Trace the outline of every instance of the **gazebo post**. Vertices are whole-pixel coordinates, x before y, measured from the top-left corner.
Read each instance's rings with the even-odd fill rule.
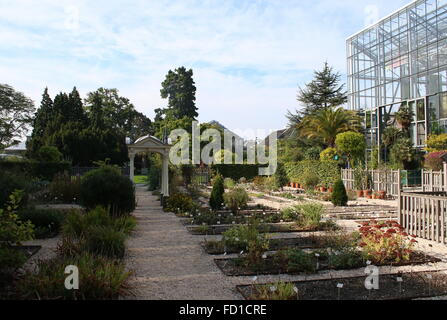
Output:
[[[164,207],[166,199],[169,197],[169,155],[167,151],[166,150],[163,154],[162,177],[162,190],[161,203]]]
[[[135,153],[131,152],[130,154],[129,152],[130,164],[130,180],[131,180],[133,184],[134,182],[134,167]]]

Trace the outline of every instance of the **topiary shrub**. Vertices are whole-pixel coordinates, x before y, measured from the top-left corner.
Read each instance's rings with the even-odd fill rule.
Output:
[[[303,184],[307,191],[308,190],[313,190],[320,182],[320,180],[317,174],[309,170],[310,171],[306,171],[302,177]]]
[[[224,183],[223,177],[219,174],[217,174],[214,180],[213,187],[210,198],[210,205],[211,209],[216,210],[218,210],[222,208],[224,201],[224,200],[223,196],[225,192]]]
[[[346,206],[348,203],[348,198],[346,190],[344,184],[342,180],[338,180],[334,185],[334,189],[332,195],[332,203],[336,206]]]
[[[81,203],[88,209],[93,209],[98,206],[110,208],[110,213],[115,216],[127,215],[133,211],[136,207],[135,190],[133,183],[126,177],[121,175],[116,168],[109,166],[104,166],[100,168],[89,172],[83,177],[81,185]]]

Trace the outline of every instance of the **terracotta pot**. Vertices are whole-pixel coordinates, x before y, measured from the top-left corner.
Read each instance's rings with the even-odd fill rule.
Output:
[[[374,194],[372,195],[372,199],[377,199],[380,197],[378,195]]]
[[[368,196],[372,195],[372,191],[370,190],[363,190],[363,193],[365,197],[369,197]]]
[[[333,189],[331,186],[328,190],[329,193],[333,193]]]
[[[360,198],[364,196],[364,194],[363,190],[357,190],[356,193],[358,198]]]
[[[367,195],[366,197],[367,199],[371,199],[374,197],[371,195]]]
[[[380,199],[386,199],[387,192],[385,191],[380,191],[378,192],[380,196]]]
[[[326,192],[326,187],[320,187],[320,192]]]

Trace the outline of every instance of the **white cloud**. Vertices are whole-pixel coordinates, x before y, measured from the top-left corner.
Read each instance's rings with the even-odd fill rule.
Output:
[[[45,0],[37,2],[28,0],[0,0],[0,75],[3,82],[9,83],[38,101],[45,86],[54,94],[61,90],[69,90],[76,85],[83,94],[102,86],[118,88],[135,103],[139,109],[152,116],[152,110],[164,104],[159,95],[160,85],[167,71],[182,65],[193,68],[198,89],[197,102],[203,122],[214,119],[233,129],[246,127],[272,129],[286,125],[285,111],[296,107],[296,88],[310,79],[312,71],[317,68],[326,60],[341,72],[345,72],[345,37],[363,27],[365,7],[371,5],[371,1],[341,0],[337,1],[261,0],[246,1],[236,0],[214,1],[183,0],[179,1],[158,0],[146,1],[67,1]],[[376,0],[374,4],[383,9],[382,16],[399,7],[406,1]]]

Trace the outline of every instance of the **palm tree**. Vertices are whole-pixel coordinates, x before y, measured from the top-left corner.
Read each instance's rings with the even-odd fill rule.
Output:
[[[328,147],[335,147],[335,141],[338,134],[349,131],[353,131],[357,132],[361,131],[361,119],[356,112],[347,110],[341,107],[339,108],[329,108],[320,110],[314,114],[305,117],[299,125],[300,135],[307,138],[320,141]]]

